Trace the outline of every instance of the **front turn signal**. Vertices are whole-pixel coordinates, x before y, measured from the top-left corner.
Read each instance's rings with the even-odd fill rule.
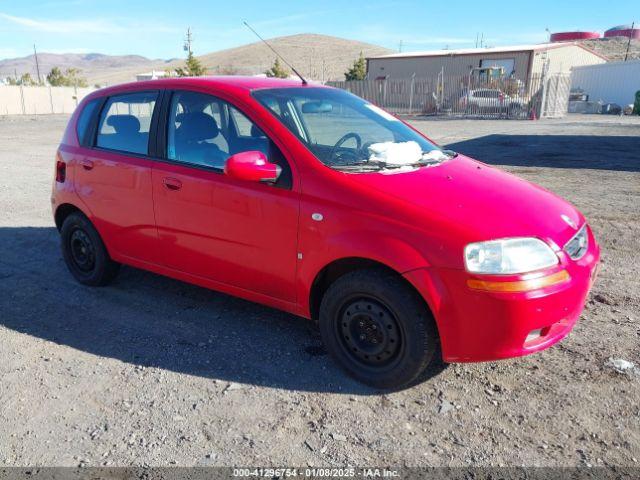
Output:
[[[523,280],[513,281],[492,281],[473,279],[468,279],[467,284],[471,289],[493,292],[524,292],[543,288],[567,282],[572,278],[566,270],[562,270],[550,275]]]

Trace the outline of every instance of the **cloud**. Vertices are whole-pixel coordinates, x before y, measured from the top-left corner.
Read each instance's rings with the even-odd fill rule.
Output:
[[[0,13],[0,18],[16,25],[42,32],[55,33],[107,33],[113,31],[114,26],[104,21],[80,20],[42,20],[24,17],[15,16],[4,13]]]
[[[144,31],[149,32],[172,32],[177,30],[156,22],[143,24],[119,21],[75,19],[71,20],[39,19],[15,16],[0,12],[0,18],[15,25],[29,29],[36,30],[40,32],[68,34],[88,33],[97,34],[95,33],[107,34]]]

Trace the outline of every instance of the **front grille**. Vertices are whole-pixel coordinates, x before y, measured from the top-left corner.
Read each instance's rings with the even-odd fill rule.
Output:
[[[564,247],[564,251],[574,260],[578,260],[583,257],[586,252],[588,248],[588,237],[586,223],[572,238]]]

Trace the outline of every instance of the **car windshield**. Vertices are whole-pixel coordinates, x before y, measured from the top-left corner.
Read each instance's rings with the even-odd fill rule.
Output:
[[[302,140],[320,161],[333,168],[355,171],[362,170],[379,170],[385,168],[416,167],[439,163],[451,157],[454,153],[443,151],[395,117],[374,105],[343,90],[317,87],[302,87],[255,90],[252,95],[266,107],[291,131]]]

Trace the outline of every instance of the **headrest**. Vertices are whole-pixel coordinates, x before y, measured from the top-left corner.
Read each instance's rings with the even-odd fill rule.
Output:
[[[251,132],[251,137],[256,138],[266,137],[266,136],[262,130],[254,124],[252,124],[251,127],[250,134]]]
[[[179,129],[179,133],[182,139],[186,141],[201,141],[215,138],[219,133],[219,128],[215,119],[211,116],[203,112],[191,112],[178,115],[176,119],[180,124]]]
[[[121,114],[123,115],[112,115],[108,117],[106,121],[107,125],[112,126],[117,133],[138,133],[140,130],[140,124],[139,119],[132,115]]]

